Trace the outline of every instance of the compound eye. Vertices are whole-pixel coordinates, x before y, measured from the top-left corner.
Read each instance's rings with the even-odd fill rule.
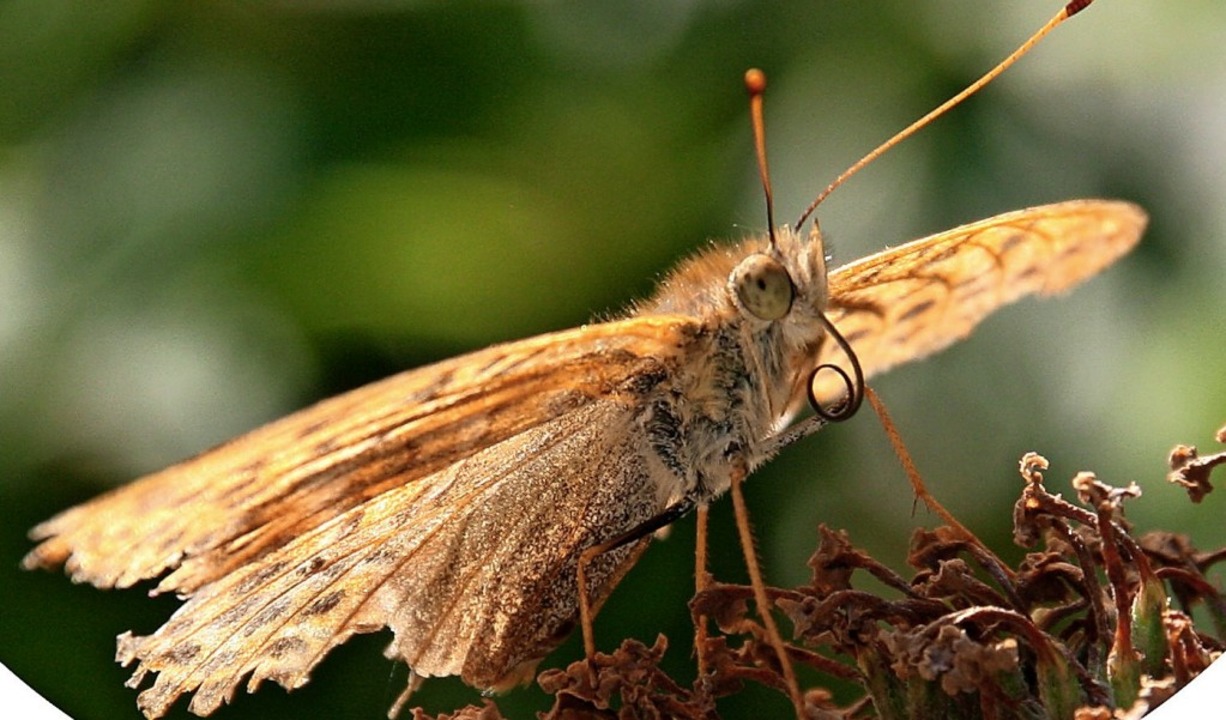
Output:
[[[780,319],[788,313],[795,295],[795,287],[787,271],[776,259],[761,253],[756,253],[744,259],[733,271],[729,281],[741,304],[750,314],[762,320],[771,321]]]

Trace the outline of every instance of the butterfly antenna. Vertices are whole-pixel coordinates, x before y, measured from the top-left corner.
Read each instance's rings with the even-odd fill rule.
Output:
[[[772,250],[776,250],[776,242],[773,206],[773,194],[767,160],[763,111],[763,96],[766,86],[766,78],[764,72],[756,68],[752,68],[745,72],[744,81],[750,97],[750,108],[756,155],[766,203],[767,222],[770,246]]]
[[[1094,0],[1073,0],[1066,5],[1049,21],[1001,62],[969,86],[910,125],[873,150],[846,170],[827,186],[803,212],[794,227],[800,228],[822,202],[835,190],[861,169],[935,119],[957,105],[993,80],[1026,54],[1049,33],[1059,25],[1090,5]],[[760,163],[765,164],[764,154],[760,151]]]

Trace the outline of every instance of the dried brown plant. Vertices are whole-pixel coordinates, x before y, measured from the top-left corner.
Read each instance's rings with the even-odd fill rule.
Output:
[[[1226,599],[1205,575],[1226,551],[1200,552],[1186,535],[1160,530],[1137,535],[1122,510],[1142,494],[1135,484],[1116,488],[1083,471],[1071,480],[1076,503],[1046,489],[1043,473],[1049,465],[1042,456],[1028,452],[1019,463],[1024,486],[1013,511],[1014,541],[1031,550],[1013,567],[960,528],[915,529],[906,561],[914,571],[909,580],[853,545],[849,533],[820,527],[820,544],[809,561],[810,581],[793,589],[768,587],[768,594],[793,631],[785,649],[794,664],[814,668],[819,675],[857,683],[864,691],[857,701],[838,707],[827,689],[813,686],[804,693],[804,713],[815,720],[936,717],[998,720],[1054,717],[1081,720],[1128,720],[1142,717],[1197,676],[1226,649]],[[669,642],[662,634],[651,647],[629,638],[613,652],[540,673],[537,683],[554,698],[554,707],[538,716],[548,720],[587,718],[718,718],[716,699],[739,692],[747,680],[788,693],[775,652],[753,606],[751,587],[715,582],[691,600],[695,622],[710,623],[700,652],[707,672],[692,683],[677,681],[659,667]],[[1201,458],[1192,447],[1180,446],[1171,453],[1172,481],[1184,485],[1197,503],[1211,490],[1211,469],[1226,462],[1226,452]],[[492,701],[441,718],[492,720],[501,717]],[[889,589],[878,593],[857,589],[852,582],[865,573]],[[1192,613],[1199,605],[1213,626],[1212,632],[1197,628]],[[430,718],[415,710],[415,720]],[[1217,438],[1226,443],[1226,427]]]

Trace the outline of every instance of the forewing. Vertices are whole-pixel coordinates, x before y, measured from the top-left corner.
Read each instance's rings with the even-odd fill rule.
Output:
[[[636,412],[607,398],[574,410],[459,462],[420,482],[401,485],[349,510],[202,589],[151,637],[121,636],[118,660],[139,663],[129,685],[138,686],[149,671],[159,675],[137,702],[148,717],[162,716],[179,695],[195,691],[190,710],[206,715],[230,698],[245,675],[251,692],[266,678],[292,689],[304,684],[323,655],[352,635],[390,627],[396,633],[387,655],[407,661],[419,676],[458,675],[477,687],[496,687],[522,680],[571,628],[576,610],[575,559],[582,548],[616,535],[661,511],[664,494],[646,473],[641,444],[631,431]],[[636,553],[629,545],[600,557],[591,569],[595,599],[603,598]]]
[[[502,345],[401,374],[321,402],[200,455],[67,511],[35,527],[30,535],[41,542],[24,560],[25,567],[65,565],[74,580],[123,587],[174,569],[157,588],[187,594],[345,512],[387,492],[433,474],[455,462],[599,398],[629,397],[645,383],[657,382],[699,332],[692,320],[671,315],[598,324]]]
[[[854,349],[866,376],[880,373],[900,363],[925,357],[968,335],[980,321],[996,309],[1031,294],[1048,295],[1068,290],[1107,267],[1136,244],[1148,220],[1138,206],[1123,202],[1088,200],[1061,203],[1008,213],[886,250],[835,270],[830,274],[828,316]],[[822,402],[834,402],[846,392],[833,373],[821,373],[815,391]],[[818,361],[848,367],[846,358],[833,342],[824,342]]]

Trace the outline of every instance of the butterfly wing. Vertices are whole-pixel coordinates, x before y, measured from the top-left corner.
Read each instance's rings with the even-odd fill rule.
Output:
[[[103,587],[124,587],[173,569],[157,588],[189,594],[346,512],[394,489],[432,475],[453,463],[600,398],[615,398],[634,393],[642,383],[660,379],[670,363],[682,357],[699,332],[696,321],[676,316],[653,316],[592,325],[495,347],[392,377],[314,405],[191,459],[64,512],[32,529],[31,536],[41,542],[23,560],[26,568],[64,565],[73,578]]]
[[[632,431],[635,411],[614,400],[599,399],[461,460],[420,482],[403,484],[341,514],[202,589],[151,637],[121,636],[118,660],[140,663],[130,683],[138,686],[148,671],[158,672],[154,685],[141,693],[137,703],[150,718],[162,715],[180,694],[194,691],[190,710],[206,715],[230,698],[241,679],[250,672],[249,691],[268,678],[290,689],[302,685],[325,653],[354,634],[390,627],[396,635],[386,654],[406,661],[419,676],[458,675],[479,688],[504,688],[531,677],[537,662],[566,636],[577,614],[575,560],[583,548],[633,527],[662,511],[666,500],[648,471],[643,448]],[[590,595],[600,602],[645,546],[646,540],[599,556],[589,568]]]
[[[833,271],[829,278],[829,317],[852,346],[867,377],[904,362],[921,359],[967,336],[981,320],[996,309],[1031,294],[1048,295],[1062,292],[1093,276],[1131,249],[1137,243],[1148,220],[1143,210],[1127,202],[1086,200],[1066,202],[1008,213],[957,228],[872,255]],[[819,401],[835,402],[846,392],[834,373],[821,373],[814,390]],[[847,366],[847,360],[835,344],[826,342],[819,353],[819,362]]]

